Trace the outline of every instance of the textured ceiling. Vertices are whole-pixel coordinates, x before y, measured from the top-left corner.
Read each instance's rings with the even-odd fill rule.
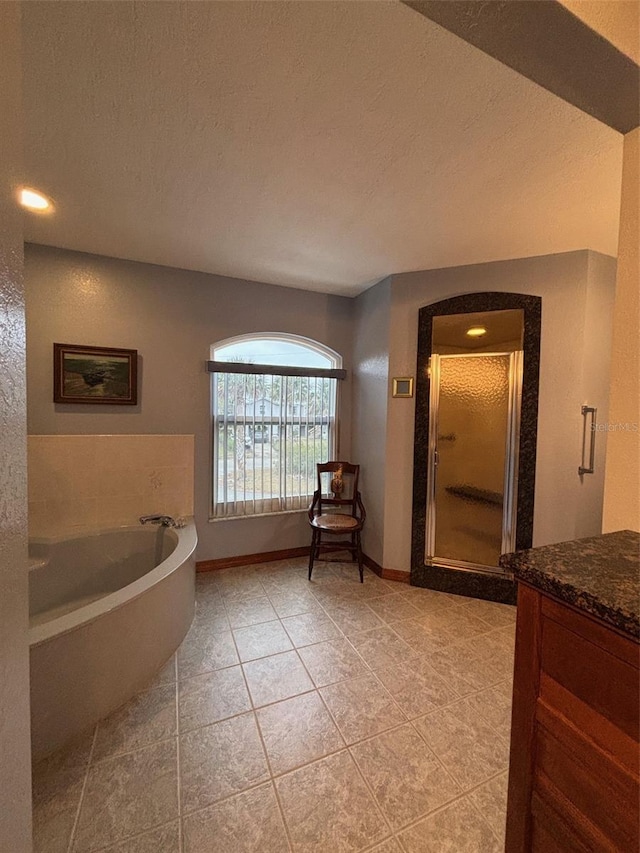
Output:
[[[29,241],[131,259],[352,296],[389,273],[589,248],[614,255],[617,249],[622,136],[400,4],[383,2],[147,2],[30,2],[23,5],[26,181],[53,196],[57,212],[47,217],[26,216],[26,236]]]

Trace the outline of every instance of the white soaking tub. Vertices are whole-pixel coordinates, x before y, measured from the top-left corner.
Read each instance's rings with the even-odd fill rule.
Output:
[[[30,655],[32,752],[34,760],[44,757],[94,725],[138,692],[177,649],[191,624],[195,603],[195,548],[198,540],[193,522],[180,529],[150,526],[115,529],[57,539],[30,541]]]

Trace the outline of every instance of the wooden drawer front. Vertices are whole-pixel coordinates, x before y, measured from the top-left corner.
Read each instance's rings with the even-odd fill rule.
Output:
[[[541,669],[545,673],[632,738],[637,741],[639,726],[638,708],[639,682],[638,669],[634,667],[549,618],[543,618],[541,653]]]
[[[628,850],[622,850],[613,846],[587,823],[576,820],[573,814],[554,798],[553,788],[541,784],[542,790],[533,791],[532,806],[531,847],[526,848],[534,853],[633,853]]]
[[[537,774],[543,775],[566,801],[571,803],[572,811],[581,816],[609,841],[613,849],[631,851],[639,849],[638,824],[639,817],[638,800],[638,787],[636,781],[614,762],[576,731],[569,731],[569,727],[561,721],[549,718],[554,727],[553,733],[540,724],[537,730]]]
[[[532,799],[531,841],[530,853],[593,853],[570,829],[567,825],[535,792]]]

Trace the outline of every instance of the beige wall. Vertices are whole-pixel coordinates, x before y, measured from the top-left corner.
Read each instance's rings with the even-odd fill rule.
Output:
[[[27,561],[26,430],[24,296],[22,277],[22,215],[15,202],[14,194],[21,178],[21,126],[20,6],[16,2],[0,3],[0,167],[1,176],[0,207],[0,396],[0,849],[1,853],[28,853],[31,849],[31,811]]]
[[[305,513],[209,523],[210,433],[210,379],[204,368],[212,342],[250,332],[284,332],[312,337],[337,351],[344,357],[344,365],[351,373],[351,326],[353,301],[346,298],[31,245],[25,247],[25,278],[27,297],[28,411],[30,434],[193,434],[195,438],[195,514],[199,537],[198,560],[302,546],[310,541]],[[53,404],[52,399],[52,342],[104,345],[137,349],[140,355],[140,402],[134,407]],[[351,384],[349,379],[341,387],[341,454],[349,457]]]
[[[618,49],[636,62],[640,64],[640,5],[637,0],[559,0],[563,5],[589,27],[609,41]]]
[[[164,514],[177,518],[193,516],[194,499],[194,462],[193,435],[34,435],[28,437],[29,536],[34,538],[61,535],[85,529],[136,524],[141,515]]]
[[[640,531],[640,435],[638,431],[640,420],[639,332],[640,328],[639,282],[639,245],[640,129],[636,129],[625,136],[621,207],[618,270],[616,288],[611,373],[611,401],[609,420],[612,425],[630,425],[609,433],[608,439],[603,532],[628,528]]]
[[[361,487],[367,518],[363,533],[363,547],[368,556],[382,565],[383,557],[385,490],[386,424],[388,399],[390,395],[388,366],[389,356],[390,278],[363,292],[355,301],[353,340],[353,408],[352,435],[353,461],[361,465]]]
[[[597,405],[601,416],[607,412],[608,349],[610,345],[612,299],[615,274],[615,259],[585,251],[405,274],[392,278],[389,375],[415,375],[418,311],[426,304],[470,292],[508,291],[542,296],[542,324],[539,413],[534,530],[534,545],[542,545],[600,531],[602,481],[578,477],[582,434],[581,404]],[[383,560],[386,568],[408,571],[410,567],[413,461],[414,401],[391,400],[387,418],[387,452]],[[595,367],[583,376],[583,360],[587,349]],[[599,434],[597,452],[602,460],[607,434]],[[593,331],[596,314],[587,307],[592,303],[599,305],[597,332]],[[589,513],[582,508],[589,503]]]

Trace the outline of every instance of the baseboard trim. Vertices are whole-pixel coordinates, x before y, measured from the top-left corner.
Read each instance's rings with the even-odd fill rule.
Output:
[[[365,553],[363,553],[363,561],[367,567],[371,569],[375,574],[384,579],[390,580],[402,583],[410,583],[410,573],[397,570],[384,568]]]
[[[200,561],[196,563],[196,572],[201,573],[242,566],[309,556],[309,546],[302,547],[277,550],[217,559]],[[377,575],[384,579],[404,583],[410,583],[410,573],[392,569],[385,569],[363,552],[363,563]]]
[[[301,557],[309,555],[309,546],[271,551],[210,560],[200,561],[196,563],[196,572],[206,572],[235,567],[250,565],[256,563],[261,563]]]

